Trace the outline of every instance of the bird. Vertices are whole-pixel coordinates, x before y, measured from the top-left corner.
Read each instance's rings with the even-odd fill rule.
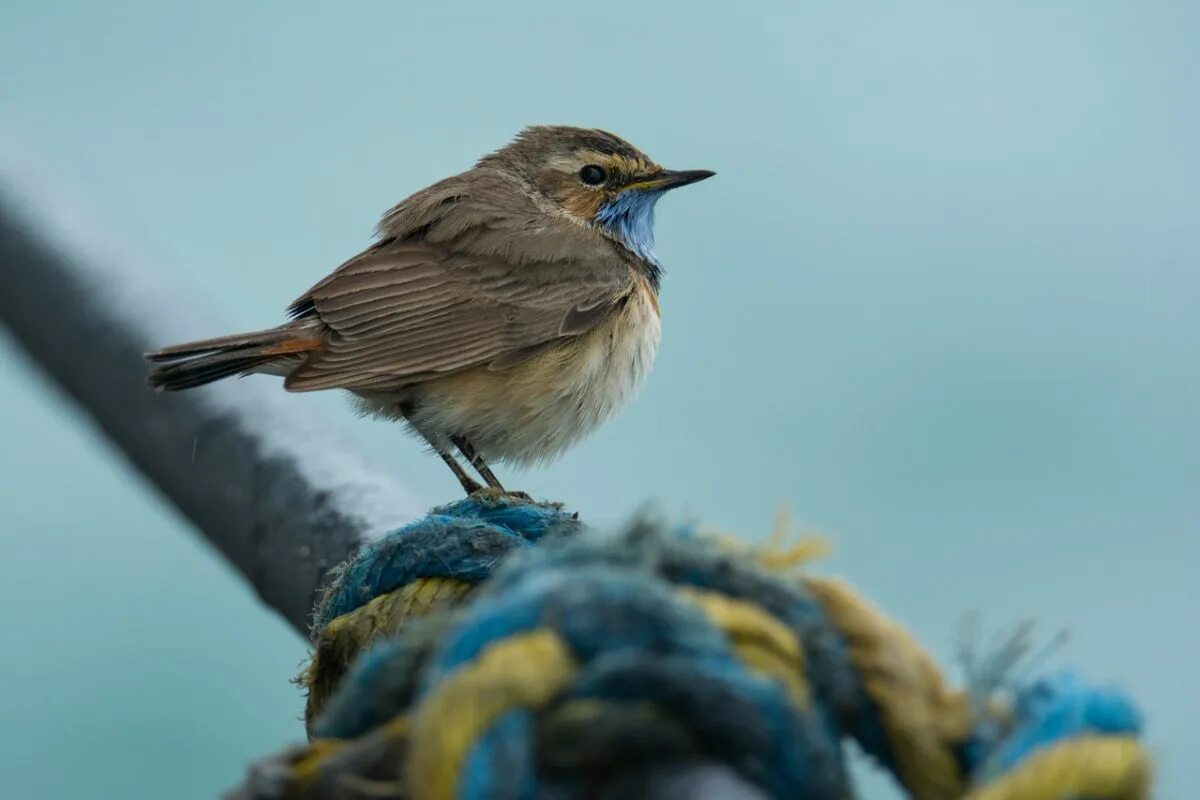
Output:
[[[231,376],[260,373],[283,377],[286,391],[349,390],[363,413],[400,422],[445,462],[468,495],[486,488],[506,492],[490,465],[502,462],[521,468],[550,462],[612,416],[642,385],[656,355],[661,335],[659,296],[663,271],[654,249],[654,206],[667,191],[713,177],[712,170],[667,170],[621,137],[604,130],[566,126],[532,126],[458,175],[441,180],[399,202],[382,216],[373,242],[290,304],[286,322],[273,328],[169,346],[147,353],[149,385],[159,391],[186,390]],[[486,484],[480,484],[454,455],[455,450]]]

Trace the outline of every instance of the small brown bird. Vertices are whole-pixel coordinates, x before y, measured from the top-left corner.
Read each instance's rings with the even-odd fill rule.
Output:
[[[451,453],[456,447],[490,487],[504,490],[487,464],[500,460],[526,465],[548,461],[582,438],[627,401],[646,377],[660,340],[658,292],[662,271],[653,251],[653,208],[663,192],[713,176],[711,170],[667,171],[621,138],[601,130],[541,125],[524,130],[511,144],[482,158],[474,168],[417,192],[391,209],[379,224],[377,242],[326,277],[289,306],[291,321],[271,329],[184,344],[151,352],[148,384],[161,391],[189,389],[235,374],[265,373],[284,377],[287,391],[349,389],[367,412],[402,420],[446,462],[468,493],[481,488]]]

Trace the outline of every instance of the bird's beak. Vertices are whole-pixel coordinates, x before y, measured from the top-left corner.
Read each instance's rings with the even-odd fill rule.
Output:
[[[714,176],[715,172],[708,170],[688,170],[676,171],[668,170],[646,179],[627,185],[625,190],[636,189],[647,191],[665,191],[698,182]]]

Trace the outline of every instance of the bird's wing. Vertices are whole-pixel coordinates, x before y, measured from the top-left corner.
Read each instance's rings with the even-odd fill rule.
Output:
[[[412,232],[385,220],[382,242],[342,266],[293,304],[294,315],[319,319],[326,328],[326,342],[287,378],[287,387],[295,392],[328,388],[382,389],[420,381],[475,366],[510,367],[552,342],[590,330],[623,302],[634,284],[630,268],[611,246],[573,223],[548,216],[534,207],[469,186],[452,189],[449,200],[422,198],[436,187],[407,200],[427,205],[427,214],[414,216]]]

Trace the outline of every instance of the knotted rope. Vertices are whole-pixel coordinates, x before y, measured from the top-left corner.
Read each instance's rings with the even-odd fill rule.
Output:
[[[723,762],[771,797],[827,800],[852,797],[842,743],[848,738],[890,771],[914,800],[1145,800],[1151,764],[1139,741],[1139,715],[1122,692],[1091,686],[1069,673],[1022,686],[950,687],[930,658],[906,632],[840,581],[795,574],[788,557],[738,548],[693,531],[643,523],[615,535],[586,529],[561,507],[481,494],[444,508],[367,546],[342,568],[316,612],[313,659],[306,673],[310,743],[256,765],[237,798],[415,798],[424,799],[627,797],[630,778],[652,767],[701,760]]]

